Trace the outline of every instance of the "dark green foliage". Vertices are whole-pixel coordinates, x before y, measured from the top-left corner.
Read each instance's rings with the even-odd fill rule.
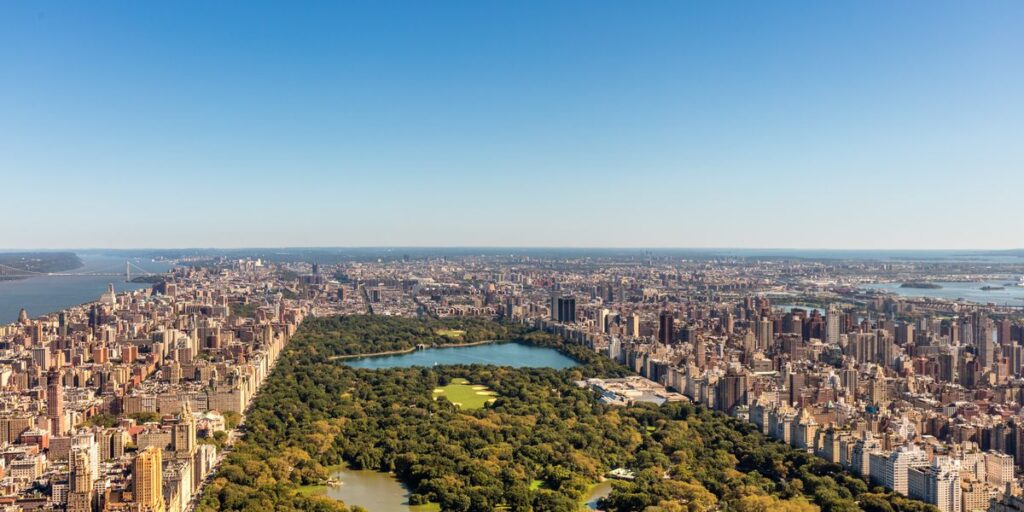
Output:
[[[231,314],[238,317],[249,318],[255,317],[256,312],[260,305],[253,303],[231,303],[230,306]]]
[[[475,319],[433,320],[355,316],[307,320],[293,339],[246,417],[247,435],[231,453],[201,499],[201,510],[345,510],[341,504],[320,497],[297,494],[297,486],[324,483],[333,464],[390,472],[409,486],[414,503],[438,502],[445,511],[491,511],[502,505],[513,511],[576,511],[589,486],[613,467],[629,467],[639,474],[634,482],[618,482],[603,507],[611,511],[668,510],[707,511],[727,504],[729,509],[815,510],[811,501],[829,511],[855,510],[857,497],[866,493],[867,485],[831,464],[768,439],[749,425],[688,404],[620,408],[599,404],[592,393],[572,383],[588,376],[620,377],[626,370],[590,350],[523,327]],[[579,361],[582,366],[561,370],[465,365],[428,368],[353,369],[334,356],[404,349],[422,343],[441,345],[490,339],[510,339],[561,350]],[[461,410],[445,399],[434,400],[432,390],[459,376],[498,392],[498,401],[480,410]],[[446,328],[467,331],[457,339],[434,334]],[[876,502],[896,506],[898,497],[871,495]],[[532,480],[543,482],[539,489],[530,490]]]
[[[98,426],[106,428],[110,428],[116,426],[118,423],[118,417],[109,413],[101,413],[91,417],[84,422],[84,426]]]

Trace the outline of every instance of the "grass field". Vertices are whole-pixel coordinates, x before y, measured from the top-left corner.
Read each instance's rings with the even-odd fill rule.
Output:
[[[441,509],[439,504],[435,503],[429,503],[422,505],[413,505],[409,507],[411,511],[416,512],[440,512]]]
[[[452,338],[461,338],[465,335],[466,331],[462,330],[450,329],[441,329],[436,331],[436,334],[447,337]]]
[[[452,380],[449,385],[434,390],[433,394],[435,398],[443,396],[452,402],[457,404],[464,409],[479,409],[484,407],[488,403],[495,400],[496,393],[483,386],[475,385],[470,384],[466,379],[457,378]]]
[[[297,490],[298,494],[306,496],[317,495],[323,495],[326,493],[327,485],[302,485],[304,486],[299,486]]]

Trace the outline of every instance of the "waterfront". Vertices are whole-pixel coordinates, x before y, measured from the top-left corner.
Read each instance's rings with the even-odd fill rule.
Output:
[[[918,288],[901,288],[902,283],[886,283],[863,285],[863,288],[893,293],[907,297],[922,297],[955,300],[961,299],[984,304],[991,303],[1024,306],[1024,287],[1014,286],[1017,280],[1008,278],[1004,280],[973,282],[936,282],[941,288],[934,289]],[[981,290],[983,286],[1003,287],[1003,290]]]
[[[109,284],[113,284],[118,293],[149,287],[148,283],[127,283],[121,276],[93,276],[87,275],[77,276],[47,276],[43,275],[21,279],[0,281],[0,323],[8,323],[16,321],[21,308],[25,308],[30,316],[36,317],[61,310],[76,305],[97,300]],[[126,258],[99,254],[78,254],[84,266],[68,271],[73,273],[92,272],[115,273],[124,271]],[[166,272],[169,268],[169,264],[148,260],[131,259],[134,265],[153,272]]]
[[[597,484],[591,488],[585,500],[585,504],[590,510],[598,510],[598,501],[610,495],[612,490],[612,483],[610,480],[606,480]]]
[[[390,474],[368,470],[357,470],[341,467],[330,476],[340,484],[326,486],[322,488],[325,495],[333,499],[339,500],[350,506],[358,505],[370,512],[425,512],[437,510],[436,505],[427,505],[415,506],[408,504],[410,493],[407,487]],[[606,480],[593,486],[582,500],[588,509],[596,510],[598,500],[609,495],[612,489],[611,482]]]
[[[377,369],[418,366],[428,367],[441,365],[478,364],[517,367],[544,367],[560,369],[576,366],[577,362],[554,349],[538,347],[514,342],[496,342],[490,344],[444,348],[434,348],[394,355],[373,356],[344,360],[343,364],[356,368]]]
[[[390,474],[367,470],[357,470],[346,468],[340,468],[331,476],[341,484],[326,486],[325,494],[330,498],[342,501],[350,506],[358,505],[370,512],[423,512],[427,507],[409,505],[408,500],[410,494],[407,488]]]

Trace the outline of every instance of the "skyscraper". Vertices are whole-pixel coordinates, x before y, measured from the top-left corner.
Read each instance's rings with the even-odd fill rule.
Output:
[[[557,321],[563,323],[576,323],[576,299],[572,296],[564,296],[557,299]]]
[[[61,338],[66,338],[68,334],[68,328],[67,315],[65,311],[60,311],[58,318],[58,333]]]
[[[724,377],[720,379],[718,384],[719,408],[728,414],[732,415],[735,408],[741,405],[745,405],[747,400],[747,379],[744,373],[735,371],[735,369],[730,368]]]
[[[76,446],[69,455],[69,488],[67,512],[92,512],[92,489],[94,476],[92,472],[92,465],[88,449]]]
[[[627,325],[627,335],[634,337],[640,337],[640,316],[636,313],[631,313]]]
[[[196,424],[192,412],[190,404],[188,400],[183,400],[179,417],[173,426],[173,446],[175,458],[191,458],[195,452],[196,446]]]
[[[56,436],[63,436],[65,433],[65,425],[63,399],[63,371],[58,368],[52,368],[47,375],[47,416],[51,435]]]
[[[139,452],[132,466],[133,490],[134,500],[140,512],[164,512],[164,504],[162,490],[162,457],[160,449],[150,446]]]
[[[827,309],[826,324],[826,342],[831,345],[835,345],[839,344],[841,331],[840,325],[843,320],[842,315],[838,307],[834,304],[830,304]]]
[[[660,342],[667,345],[673,343],[674,339],[674,318],[671,312],[667,311],[662,311],[659,318],[659,332],[658,337]]]
[[[596,317],[596,328],[598,332],[602,333],[607,332],[606,326],[607,320],[610,312],[607,308],[603,308],[598,311]]]
[[[758,349],[764,349],[770,346],[774,340],[773,339],[773,324],[771,320],[763,316],[757,323],[757,335]]]
[[[694,342],[695,362],[698,368],[705,368],[706,364],[706,346],[702,335],[697,335]]]

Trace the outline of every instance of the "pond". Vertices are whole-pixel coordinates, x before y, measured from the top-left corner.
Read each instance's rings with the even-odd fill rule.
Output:
[[[513,342],[496,342],[487,344],[457,347],[425,349],[403,354],[371,356],[342,360],[342,363],[355,368],[378,369],[399,367],[477,364],[516,367],[537,367],[561,369],[579,365],[576,361],[556,350]]]
[[[357,470],[342,468],[331,475],[339,481],[340,485],[326,486],[326,495],[331,498],[342,501],[349,506],[358,505],[370,512],[423,512],[431,509],[426,506],[412,506],[408,505],[409,492],[406,487],[389,474],[368,470]]]
[[[591,489],[585,500],[585,504],[589,510],[598,510],[597,503],[600,499],[609,496],[612,490],[612,485],[611,481],[607,480],[597,484],[593,487]]]
[[[326,486],[325,493],[328,497],[342,501],[350,506],[358,505],[370,512],[429,512],[438,510],[436,505],[413,506],[408,504],[409,490],[391,475],[370,470],[355,470],[347,468],[340,468],[331,476],[339,481],[340,485]],[[604,481],[593,486],[583,501],[588,509],[597,510],[596,502],[610,493],[612,489],[611,481]]]

